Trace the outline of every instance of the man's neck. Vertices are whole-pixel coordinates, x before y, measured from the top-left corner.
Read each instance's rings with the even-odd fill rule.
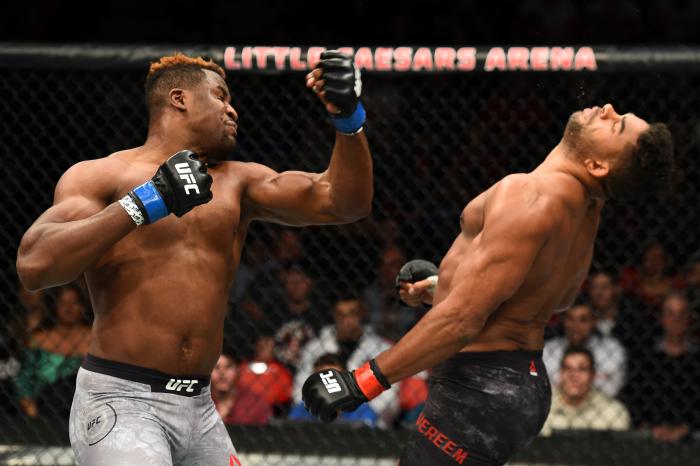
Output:
[[[580,407],[585,402],[588,395],[588,393],[582,396],[578,397],[571,397],[567,396],[562,390],[562,399],[565,405],[572,407]]]
[[[565,143],[561,142],[546,156],[545,160],[533,171],[540,173],[560,173],[567,174],[579,181],[591,198],[605,200],[605,195],[601,184],[589,174],[582,163],[578,161],[581,156],[571,151]]]
[[[289,301],[288,304],[289,310],[294,314],[299,315],[304,313],[311,308],[311,304],[309,299],[305,299],[298,301]]]
[[[689,343],[688,338],[684,335],[682,336],[670,335],[666,334],[662,342],[663,348],[665,353],[671,356],[678,356],[684,354],[688,351]]]
[[[147,138],[142,147],[147,159],[151,160],[157,163],[162,163],[174,154],[182,150],[190,150],[196,153],[200,151],[198,146],[195,142],[191,133],[187,128],[183,126],[182,122],[177,115],[163,115],[155,119],[149,120],[149,128]]]
[[[236,390],[237,389],[233,388],[229,390],[217,390],[216,393],[216,397],[217,401],[221,403],[222,402],[226,403],[233,400],[235,398],[236,394]]]
[[[611,304],[606,307],[602,308],[596,308],[599,314],[599,318],[613,320],[618,316],[618,310],[619,306],[615,304]]]

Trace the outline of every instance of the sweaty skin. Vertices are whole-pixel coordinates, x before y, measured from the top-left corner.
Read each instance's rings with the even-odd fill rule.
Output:
[[[544,343],[544,328],[552,312],[564,310],[572,304],[590,267],[595,239],[605,198],[602,180],[608,174],[609,166],[617,155],[634,143],[649,124],[633,114],[618,115],[611,105],[574,113],[571,119],[583,125],[589,136],[591,146],[604,155],[587,158],[589,146],[570,148],[561,142],[533,172],[507,176],[471,201],[460,216],[461,231],[440,264],[438,284],[432,301],[434,306],[397,344],[377,357],[376,361],[384,376],[392,383],[435,365],[460,351],[471,352],[541,350]],[[409,299],[405,286],[401,296],[413,306],[425,296],[424,292]]]
[[[196,116],[182,123],[183,113],[172,112],[174,121],[185,126],[178,128],[166,121],[159,127],[162,133],[150,135],[144,146],[118,152],[104,158],[80,162],[66,172],[57,185],[53,204],[24,235],[18,254],[17,269],[26,288],[35,289],[67,283],[85,274],[95,314],[89,353],[110,360],[156,369],[171,374],[209,374],[215,365],[221,350],[228,292],[236,272],[249,223],[257,219],[292,225],[347,223],[368,215],[373,194],[371,157],[364,133],[348,137],[338,133],[328,169],[323,173],[277,172],[260,164],[230,161],[209,164],[214,199],[179,218],[171,215],[155,223],[138,228],[117,201],[135,187],[150,179],[163,162],[180,149],[189,149],[206,156],[235,146],[237,113],[233,110],[225,80],[208,69],[201,89],[182,95],[199,105]],[[318,82],[312,77],[309,88]],[[218,160],[210,155],[209,163]]]

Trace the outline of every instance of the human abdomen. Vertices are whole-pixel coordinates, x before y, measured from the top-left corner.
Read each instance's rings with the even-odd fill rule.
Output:
[[[219,355],[223,334],[223,321],[226,310],[228,277],[219,257],[194,263],[181,260],[137,261],[133,264],[126,263],[112,269],[110,274],[100,272],[87,275],[96,313],[96,318],[93,327],[90,353],[102,358],[159,370],[168,373],[209,373]]]

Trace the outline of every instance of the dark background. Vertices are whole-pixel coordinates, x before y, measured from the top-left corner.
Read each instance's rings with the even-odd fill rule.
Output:
[[[235,1],[224,0],[174,1],[74,1],[28,0],[4,5],[0,18],[0,41],[137,43],[221,43],[357,45],[408,44],[434,45],[533,44],[695,44],[700,43],[700,3],[692,0],[633,0],[576,2],[572,0],[514,1],[440,0],[393,2],[362,0],[307,2],[277,0]]]

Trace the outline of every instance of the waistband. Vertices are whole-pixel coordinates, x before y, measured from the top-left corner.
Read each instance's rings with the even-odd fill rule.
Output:
[[[210,376],[194,375],[172,375],[152,369],[104,359],[88,354],[82,360],[81,367],[90,371],[123,379],[149,385],[152,392],[167,393],[189,397],[199,395],[204,387],[208,386],[210,382]]]
[[[516,351],[469,352],[460,352],[438,365],[443,370],[454,370],[462,368],[469,365],[483,364],[491,366],[498,366],[511,368],[516,370],[531,371],[530,363],[534,364],[537,368],[543,368],[542,355],[542,351],[532,351],[518,350]]]

